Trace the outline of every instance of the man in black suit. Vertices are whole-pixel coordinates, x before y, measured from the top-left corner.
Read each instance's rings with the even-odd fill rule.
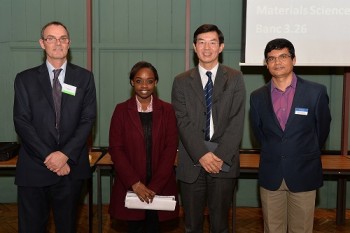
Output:
[[[264,220],[264,233],[284,233],[289,232],[312,233],[313,225],[316,190],[323,185],[323,180],[321,158],[321,150],[329,134],[331,118],[328,104],[329,100],[325,86],[305,80],[296,75],[293,71],[296,60],[294,47],[291,42],[285,39],[274,39],[267,44],[265,50],[265,59],[267,68],[272,76],[271,81],[251,94],[250,101],[250,110],[251,122],[254,133],[261,146],[261,151],[259,175],[260,194]]]
[[[17,74],[15,81],[14,122],[16,131],[22,141],[17,164],[15,183],[18,187],[18,215],[19,233],[45,233],[51,208],[52,209],[57,233],[67,233],[76,232],[76,217],[78,205],[84,180],[91,176],[88,154],[87,141],[96,117],[96,93],[93,74],[87,70],[67,62],[67,56],[70,44],[69,32],[61,22],[50,22],[42,28],[39,44],[46,54],[46,62],[40,66],[29,69]]]
[[[172,91],[172,102],[176,114],[180,136],[179,155],[176,173],[180,182],[181,196],[185,214],[185,232],[190,233],[203,233],[203,214],[205,206],[208,206],[210,221],[210,233],[223,233],[228,232],[228,214],[236,181],[239,174],[239,147],[243,132],[243,127],[245,103],[245,88],[242,73],[229,67],[219,64],[219,54],[224,50],[224,38],[223,34],[216,25],[204,24],[195,31],[193,38],[193,47],[199,60],[198,66],[178,75],[174,81]],[[212,93],[209,99],[206,92],[212,88]],[[208,88],[210,78],[212,87]],[[211,100],[209,105],[207,99]]]

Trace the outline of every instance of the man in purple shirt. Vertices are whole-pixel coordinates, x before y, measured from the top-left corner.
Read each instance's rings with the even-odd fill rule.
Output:
[[[329,102],[326,87],[322,85],[302,79],[293,72],[293,68],[296,62],[295,52],[293,44],[285,39],[276,39],[269,42],[266,46],[264,54],[267,68],[272,76],[271,81],[251,94],[250,99],[250,115],[253,132],[261,147],[261,153],[259,171],[259,180],[260,192],[264,221],[264,233],[284,233],[288,232],[299,233],[312,233],[316,193],[316,189],[323,185],[321,157],[321,150],[329,134],[331,118],[328,103]]]

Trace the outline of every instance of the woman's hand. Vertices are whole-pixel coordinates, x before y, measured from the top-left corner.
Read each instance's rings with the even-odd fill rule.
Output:
[[[134,191],[142,202],[151,203],[152,203],[153,199],[156,193],[146,187],[144,184],[139,181],[133,185],[132,186],[133,191]]]

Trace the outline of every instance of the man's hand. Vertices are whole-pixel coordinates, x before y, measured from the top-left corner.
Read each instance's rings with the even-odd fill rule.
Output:
[[[49,170],[56,173],[67,163],[68,159],[68,158],[66,155],[59,151],[55,151],[48,155],[45,160],[44,163]]]
[[[209,152],[207,153],[199,159],[199,161],[202,167],[209,173],[219,173],[223,164],[223,161],[218,157],[211,152]]]
[[[66,163],[60,170],[55,173],[59,176],[64,176],[69,174],[70,172],[70,166]]]

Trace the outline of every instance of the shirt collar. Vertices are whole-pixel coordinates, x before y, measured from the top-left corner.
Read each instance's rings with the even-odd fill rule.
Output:
[[[50,74],[54,72],[52,71],[56,69],[57,68],[54,68],[52,64],[48,63],[50,62],[46,60],[46,64],[49,72]],[[65,74],[67,63],[67,61],[65,61],[60,68],[63,70],[60,72],[64,72]]]
[[[67,61],[65,61],[60,68],[61,69],[63,70],[60,73],[58,78],[61,84],[64,83],[65,74],[67,63]],[[50,64],[46,59],[46,63],[50,78],[50,79],[52,85],[52,81],[54,77],[53,69],[54,70],[57,68],[54,68],[52,64]]]
[[[292,75],[292,79],[291,83],[286,89],[290,87],[294,89],[296,89],[297,79],[296,75],[295,74],[294,72]],[[276,86],[272,80],[271,82],[271,92],[276,91],[280,91],[280,89],[276,87]]]
[[[211,70],[207,70],[201,66],[199,65],[198,64],[198,68],[202,82],[203,86],[205,86],[207,82],[208,78],[206,74],[207,71],[211,71],[212,75],[212,80],[214,84],[215,80],[219,64],[218,62],[217,65],[214,66]]]
[[[147,105],[147,109],[145,110],[142,109],[142,105],[139,101],[135,95],[137,106],[138,113],[139,112],[144,112],[146,113],[153,112],[153,97],[151,94],[151,100],[148,106]]]

